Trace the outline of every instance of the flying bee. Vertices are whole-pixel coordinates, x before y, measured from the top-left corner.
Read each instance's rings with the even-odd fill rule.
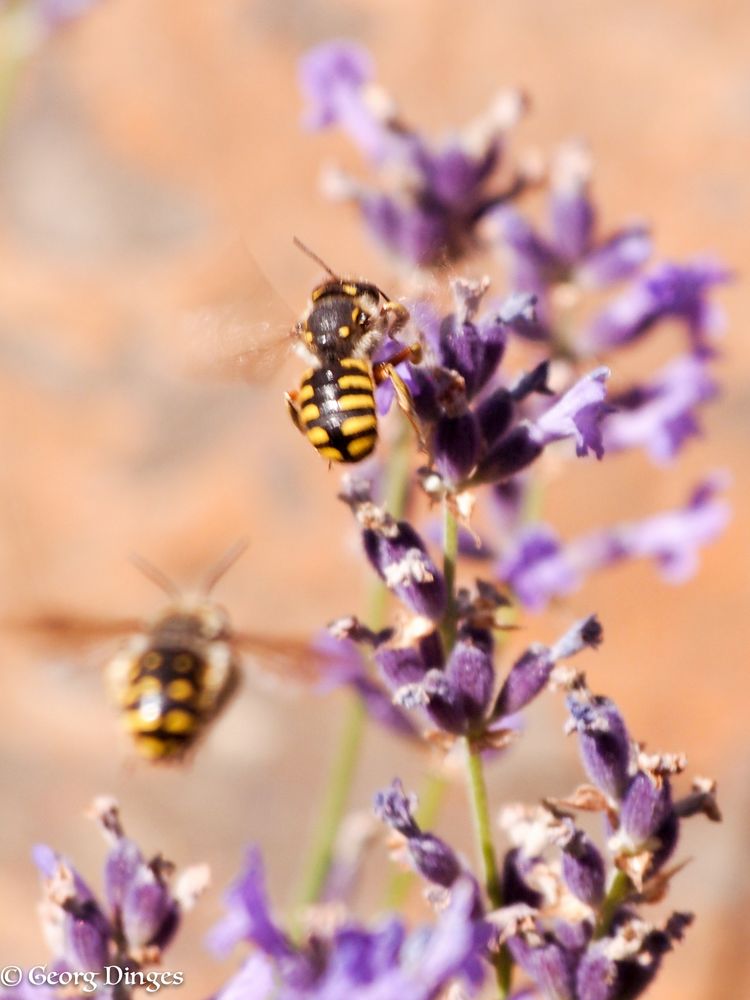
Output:
[[[339,276],[297,239],[294,244],[325,269],[330,277],[313,289],[309,306],[293,330],[315,363],[303,375],[300,389],[285,393],[290,418],[323,458],[333,462],[356,463],[371,455],[377,441],[375,387],[387,379],[391,379],[398,402],[419,434],[408,391],[395,366],[405,360],[419,362],[422,348],[418,343],[403,347],[386,361],[373,363],[372,355],[386,337],[392,337],[409,322],[409,312],[402,304],[391,299],[373,283]]]
[[[182,594],[172,582],[154,567],[140,559],[134,560],[141,571],[167,593],[171,601],[149,620],[128,619],[96,620],[61,614],[39,615],[23,622],[23,627],[57,640],[78,643],[129,634],[106,665],[107,684],[125,730],[129,734],[137,754],[150,762],[179,763],[186,757],[236,693],[240,682],[242,652],[256,656],[260,665],[281,675],[311,682],[320,672],[319,656],[307,645],[298,641],[240,632],[232,628],[227,612],[209,596],[214,586],[245,549],[245,542],[232,548],[214,568],[196,594]]]

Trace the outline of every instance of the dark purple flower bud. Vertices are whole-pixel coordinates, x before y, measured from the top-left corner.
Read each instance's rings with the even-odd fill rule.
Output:
[[[502,686],[492,713],[492,718],[499,718],[517,712],[530,702],[546,685],[554,664],[550,648],[540,644],[533,644],[515,662]]]
[[[435,467],[444,481],[454,486],[460,486],[476,465],[480,450],[480,431],[478,422],[474,414],[468,409],[459,415],[441,417],[435,428],[432,443],[432,449]]]
[[[678,815],[672,810],[667,815],[663,821],[655,831],[652,839],[659,845],[654,849],[648,874],[652,874],[659,870],[672,855],[678,843],[680,826]]]
[[[668,779],[659,775],[655,775],[640,769],[632,778],[623,799],[620,814],[621,823],[630,840],[637,846],[650,839],[672,810],[671,786]]]
[[[422,832],[413,816],[414,800],[407,799],[400,781],[395,779],[389,789],[377,794],[375,801],[375,811],[379,818],[407,838],[409,852],[416,869],[427,880],[449,889],[461,874],[461,867],[455,852],[440,838],[430,833]]]
[[[595,649],[603,642],[603,629],[596,615],[591,615],[574,624],[553,647],[552,652],[555,661],[571,657],[588,648]]]
[[[597,906],[603,898],[605,889],[605,865],[602,856],[592,841],[582,831],[578,830],[563,848],[562,857],[562,873],[566,884],[572,893],[588,905]]]
[[[621,800],[628,784],[628,775],[631,753],[630,739],[623,719],[612,701],[604,697],[577,692],[568,697],[567,702],[571,717],[568,724],[568,731],[577,731],[582,761],[590,779],[597,787],[616,800]]]
[[[445,607],[446,597],[444,580],[428,553],[419,535],[407,522],[394,520],[390,515],[370,502],[347,494],[341,496],[352,508],[363,530],[363,541],[366,554],[378,574],[396,595],[417,614],[436,620],[442,616]]]
[[[503,861],[501,880],[503,904],[509,906],[520,903],[527,905],[532,908],[537,909],[542,906],[544,899],[542,894],[530,886],[526,880],[526,876],[533,867],[534,861],[526,856],[519,847],[507,851]]]
[[[499,314],[478,323],[475,318],[480,303],[489,285],[489,280],[475,281],[455,280],[452,285],[455,302],[455,313],[444,319],[440,326],[437,356],[443,366],[459,373],[464,381],[467,399],[471,399],[490,379],[502,359],[507,339],[506,325],[501,317],[503,310],[502,306]],[[521,311],[520,303],[509,306],[504,306],[511,318]]]
[[[477,483],[497,482],[510,478],[531,464],[543,451],[544,445],[539,436],[528,422],[524,421],[512,429],[490,448],[482,458],[473,477],[473,481]]]
[[[473,629],[463,625],[449,658],[445,670],[445,677],[457,692],[466,722],[469,728],[481,722],[484,717],[493,693],[495,674],[493,659],[493,640],[490,632],[482,629]]]
[[[533,939],[539,939],[539,943],[530,943],[531,936],[515,935],[508,940],[508,947],[515,961],[537,985],[544,995],[551,1000],[575,1000],[575,969],[578,955],[566,951],[553,935],[540,929],[533,934]]]
[[[446,676],[445,672],[437,670],[431,670],[425,677],[421,687],[421,694],[428,714],[434,723],[442,729],[455,734],[464,734],[467,729],[467,721],[465,711],[463,694],[455,684]]]
[[[503,387],[499,387],[478,404],[475,411],[483,439],[487,447],[491,448],[507,431],[513,419],[514,413],[514,402],[511,392]]]
[[[412,639],[407,634],[395,642],[382,645],[375,651],[374,658],[385,679],[392,688],[398,688],[407,685],[421,682],[428,671],[432,669],[442,669],[444,662],[442,644],[438,631],[431,630]],[[400,645],[402,640],[409,644]]]
[[[662,263],[638,279],[596,317],[583,338],[584,346],[593,354],[638,340],[664,319],[679,319],[685,323],[693,347],[705,346],[716,334],[722,325],[721,315],[708,298],[708,293],[717,285],[727,282],[731,276],[728,270],[714,261],[707,260],[685,265]]]
[[[548,384],[549,370],[550,364],[549,360],[545,360],[530,371],[523,374],[514,385],[511,391],[511,397],[516,402],[521,401],[531,394],[554,395]]]
[[[576,454],[584,457],[591,449],[600,460],[604,453],[600,424],[609,409],[605,402],[606,392],[606,381],[610,374],[609,369],[602,366],[582,377],[557,400],[551,407],[536,420],[535,427],[541,436],[541,444],[572,437],[576,442]]]

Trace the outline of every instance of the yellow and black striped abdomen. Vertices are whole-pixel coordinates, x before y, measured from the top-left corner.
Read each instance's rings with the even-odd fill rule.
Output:
[[[331,461],[350,463],[361,461],[373,451],[377,438],[377,425],[373,381],[369,362],[361,359],[345,358],[334,360],[306,374],[298,396],[300,425],[321,456]]]
[[[199,734],[203,715],[201,697],[205,680],[206,665],[203,659],[188,649],[155,645],[142,654],[133,664],[128,682],[122,696],[123,721],[134,740],[139,754],[151,760],[180,759]]]

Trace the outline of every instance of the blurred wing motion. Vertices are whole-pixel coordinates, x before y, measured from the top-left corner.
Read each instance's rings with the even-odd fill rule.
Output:
[[[21,634],[49,645],[61,646],[72,648],[102,640],[114,639],[145,630],[142,619],[128,618],[98,618],[60,611],[49,611],[29,615],[3,618],[0,622],[0,630],[13,634]]]
[[[272,637],[250,633],[233,632],[231,642],[239,653],[243,654],[262,670],[272,673],[280,680],[288,680],[299,683],[313,684],[321,680],[330,666],[329,657],[302,640]]]
[[[199,372],[254,381],[268,378],[282,363],[296,342],[295,326],[296,316],[261,269],[252,253],[246,246],[235,243],[215,258],[211,272],[197,279],[192,304],[188,304],[183,315],[182,327],[191,366]]]

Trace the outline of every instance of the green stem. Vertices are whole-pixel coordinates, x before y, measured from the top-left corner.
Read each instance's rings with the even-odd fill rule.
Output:
[[[495,909],[502,907],[502,892],[499,872],[493,845],[487,792],[480,752],[467,740],[467,760],[469,795],[471,801],[476,839],[482,864],[482,873],[488,899]],[[493,962],[495,969],[500,1000],[505,1000],[509,993],[512,969],[512,960],[507,949],[504,945],[494,958]]]
[[[323,798],[322,805],[298,899],[300,907],[309,906],[317,900],[325,884],[334,856],[335,841],[349,801],[366,728],[367,714],[359,695],[351,694]],[[409,450],[409,428],[404,421],[389,458],[385,491],[387,509],[397,519],[402,517],[408,500]],[[367,603],[367,623],[375,632],[385,626],[388,597],[387,587],[379,579],[372,585]]]
[[[618,870],[600,907],[599,917],[594,935],[597,939],[606,936],[610,928],[613,919],[622,902],[629,896],[632,891],[633,887],[629,877],[625,872]]]
[[[355,772],[364,735],[366,711],[360,698],[355,695],[350,697],[337,749],[330,774],[317,827],[313,839],[309,865],[303,880],[299,897],[301,906],[309,906],[317,900],[323,888],[332,863],[335,840],[344,815]]]

